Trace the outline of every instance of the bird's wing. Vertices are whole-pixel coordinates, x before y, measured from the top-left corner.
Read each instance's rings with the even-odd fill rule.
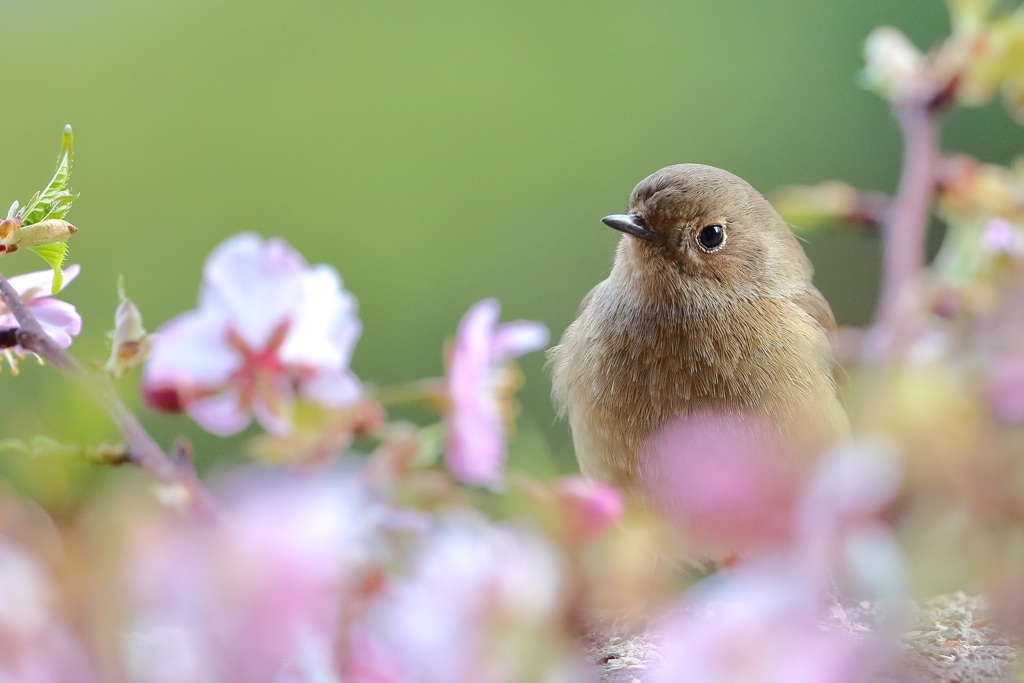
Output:
[[[814,286],[809,286],[791,300],[811,316],[830,336],[836,332],[836,321],[827,300]]]
[[[589,305],[596,291],[603,283],[594,286],[585,296],[577,308],[576,316],[577,318],[582,315]]]
[[[836,324],[834,316],[826,299],[813,285],[809,285],[800,295],[793,298],[793,302],[811,316],[825,331],[831,340],[835,342]],[[848,376],[845,370],[834,358],[831,369],[834,383],[839,401],[843,405],[848,404],[849,383]]]

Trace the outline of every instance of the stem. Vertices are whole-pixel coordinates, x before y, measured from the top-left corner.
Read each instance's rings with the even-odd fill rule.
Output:
[[[189,504],[194,510],[210,514],[215,508],[212,498],[198,479],[190,460],[169,458],[121,401],[109,377],[88,371],[49,337],[5,277],[0,273],[0,298],[20,324],[15,334],[19,346],[37,355],[83,386],[97,399],[124,437],[128,448],[128,461],[149,472],[163,484],[184,489]]]
[[[935,190],[936,170],[939,157],[939,136],[934,107],[926,103],[909,102],[896,107],[895,112],[904,137],[904,150],[903,165],[898,189],[883,223],[884,246],[881,291],[874,321],[875,329],[891,339],[924,266],[926,231],[931,201]]]
[[[413,404],[422,404],[442,410],[446,394],[445,380],[437,378],[414,381],[404,384],[385,387],[377,387],[371,388],[369,393],[382,405]]]

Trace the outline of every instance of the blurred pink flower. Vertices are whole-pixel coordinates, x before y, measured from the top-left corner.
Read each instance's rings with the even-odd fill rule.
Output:
[[[51,297],[53,270],[46,270],[10,277],[9,282],[48,335],[59,347],[67,348],[81,329],[81,319],[74,305]],[[15,328],[19,326],[14,316],[0,300],[0,327]],[[80,268],[76,263],[63,271],[62,291],[79,273]],[[2,350],[11,367],[16,367],[12,352],[25,354],[29,352],[19,347]]]
[[[843,444],[826,453],[819,463],[796,508],[794,522],[793,560],[819,585],[831,584],[874,598],[883,598],[894,602],[904,597],[906,582],[903,554],[890,530],[880,519],[898,493],[901,479],[900,464],[890,445],[880,440],[858,439]]]
[[[506,456],[505,423],[510,419],[502,403],[515,388],[515,376],[508,366],[508,361],[527,352],[543,348],[548,340],[548,332],[542,323],[519,321],[498,325],[500,306],[496,299],[486,299],[474,305],[461,320],[448,361],[447,386],[450,404],[446,416],[448,439],[445,461],[453,475],[467,484],[495,487],[501,484],[503,467]]]
[[[986,225],[982,234],[982,245],[987,251],[997,254],[1004,254],[1014,259],[1018,259],[1024,256],[1024,233],[1008,220],[1000,217],[992,218]]]
[[[659,637],[664,658],[654,673],[652,683],[695,680],[710,683],[852,683],[868,680],[891,663],[898,650],[895,624],[881,618],[868,629],[831,617],[836,606],[833,595],[836,586],[858,590],[855,599],[881,599],[895,608],[906,599],[902,554],[891,533],[875,517],[896,494],[899,481],[898,464],[884,444],[857,441],[837,448],[822,459],[793,510],[791,542],[778,545],[756,559],[722,571],[696,586],[679,606]]]
[[[0,641],[0,681],[18,681],[22,683],[49,683],[57,681],[72,683],[85,683],[94,679],[90,672],[91,666],[81,646],[69,628],[59,619],[55,607],[59,603],[52,577],[45,567],[22,547],[6,539],[0,539]]]
[[[652,504],[683,534],[687,551],[696,560],[721,560],[785,541],[791,536],[794,506],[805,481],[810,460],[765,417],[754,413],[705,410],[682,416],[652,437],[646,448],[642,476]]]
[[[1024,354],[1016,353],[1006,353],[996,358],[990,371],[989,384],[985,397],[989,407],[996,418],[1008,422],[1015,423],[1024,422]]]
[[[526,681],[581,681],[564,635],[565,575],[562,558],[545,538],[511,526],[501,526],[467,513],[442,519],[409,560],[404,578],[399,576],[370,611],[359,639],[361,646],[357,657],[371,658],[354,666],[363,673],[356,681],[414,681],[418,683],[520,683]]]
[[[212,526],[200,520],[173,517],[133,525],[134,550],[123,580],[128,592],[130,616],[123,651],[126,669],[135,683],[185,683],[215,680],[239,682],[333,680],[309,675],[310,670],[336,673],[335,648],[361,582],[362,573],[375,562],[373,543],[385,543],[385,534],[378,531],[379,507],[354,478],[296,478],[285,481],[254,477],[237,483],[225,493],[225,516]]]
[[[560,508],[567,537],[572,543],[586,543],[608,530],[622,515],[624,508],[624,502],[620,493],[614,488],[603,482],[578,475],[569,475],[561,478],[555,483],[555,495]]]
[[[227,436],[246,428],[252,415],[269,432],[286,435],[291,427],[291,415],[296,397],[322,405],[337,406],[352,403],[361,395],[361,385],[348,369],[352,351],[361,331],[354,297],[344,289],[336,271],[327,265],[309,266],[302,256],[281,239],[264,240],[253,233],[242,233],[216,247],[206,261],[198,309],[181,314],[157,331],[145,367],[142,392],[153,408],[169,411],[184,410],[206,430]]]
[[[760,566],[747,568],[742,574],[715,578],[682,604],[656,637],[663,658],[651,671],[650,683],[676,683],[682,681],[700,681],[704,683],[854,683],[867,680],[886,664],[889,649],[884,642],[863,633],[855,633],[827,621],[827,615],[820,606],[821,596],[805,587],[799,574],[789,574],[777,568]]]

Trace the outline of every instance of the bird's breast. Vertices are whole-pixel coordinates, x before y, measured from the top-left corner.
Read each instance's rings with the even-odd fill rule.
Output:
[[[704,409],[752,410],[782,424],[826,406],[833,413],[838,406],[831,376],[831,354],[825,333],[791,301],[759,298],[720,310],[691,315],[671,308],[652,307],[597,289],[589,306],[566,332],[560,345],[552,351],[554,393],[568,415],[579,462],[583,471],[629,490],[642,466],[637,457],[652,434],[681,415]]]

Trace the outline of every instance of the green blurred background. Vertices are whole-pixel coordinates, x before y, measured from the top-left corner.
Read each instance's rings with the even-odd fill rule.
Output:
[[[358,298],[365,330],[353,363],[361,378],[383,384],[442,373],[441,346],[469,305],[488,295],[502,300],[505,318],[543,319],[556,339],[572,318],[579,299],[608,272],[617,235],[600,225],[599,217],[621,210],[634,183],[664,165],[692,160],[728,168],[763,190],[837,177],[867,188],[891,190],[899,172],[899,136],[883,101],[855,85],[864,38],[876,24],[896,24],[924,48],[948,31],[946,6],[938,0],[608,2],[438,0],[434,2],[249,1],[7,0],[3,4],[5,108],[0,111],[0,203],[26,199],[49,178],[64,123],[71,122],[77,135],[73,188],[82,193],[69,218],[82,229],[72,244],[71,261],[83,264],[83,275],[65,292],[86,320],[74,352],[82,359],[105,358],[119,272],[151,329],[194,304],[202,261],[214,244],[241,230],[284,236],[313,262],[331,262]],[[48,369],[25,363],[20,377],[0,376],[0,438],[48,434],[75,442],[117,438],[102,413]],[[876,292],[878,245],[874,237],[837,231],[810,235],[807,249],[818,267],[817,281],[843,324],[868,320]],[[535,453],[531,467],[572,468],[571,448],[565,424],[554,422],[541,353],[523,360],[527,381],[516,459]],[[1022,131],[998,105],[951,115],[943,146],[1006,163],[1021,149]],[[237,439],[226,450],[185,420],[139,411],[162,442],[184,433],[206,454],[237,450]],[[55,478],[72,482],[89,468],[12,462],[22,484],[44,479],[53,502],[66,493]],[[16,255],[1,262],[7,275],[44,267],[33,255]],[[133,377],[124,384],[125,398],[138,407]]]

